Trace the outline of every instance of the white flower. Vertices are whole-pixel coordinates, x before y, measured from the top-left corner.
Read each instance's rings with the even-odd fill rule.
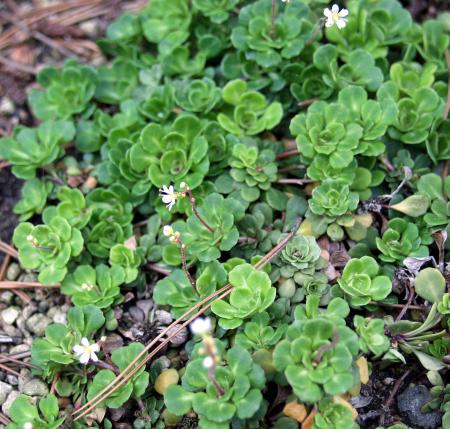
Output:
[[[202,335],[210,332],[211,330],[211,319],[207,317],[208,318],[198,318],[193,321],[190,326],[191,332],[195,335]]]
[[[210,356],[208,356],[204,358],[202,363],[203,367],[207,368],[208,369],[213,367],[214,365],[214,359]]]
[[[331,9],[325,8],[323,13],[327,19],[325,25],[327,27],[331,27],[335,24],[340,29],[344,28],[347,22],[345,18],[349,13],[347,9],[343,9],[339,11],[339,6],[336,4],[334,4]]]
[[[89,344],[89,340],[87,338],[83,337],[80,342],[80,345],[76,345],[72,348],[74,352],[79,359],[80,363],[87,364],[91,359],[94,363],[98,361],[98,357],[94,354],[100,350],[99,346],[95,343],[93,344]]]
[[[24,422],[23,429],[33,429],[33,427],[32,423],[28,422],[26,422],[25,424]]]
[[[163,228],[163,232],[164,236],[170,237],[174,235],[174,231],[172,227],[173,226],[167,225],[166,224]]]
[[[186,183],[185,182],[181,182],[180,184],[180,188],[183,189],[187,187]]]
[[[162,185],[164,186],[159,190],[159,194],[169,211],[170,211],[176,202],[177,198],[177,192],[176,194],[173,184],[168,187],[166,185]]]
[[[288,3],[291,1],[289,0],[282,0],[282,2]]]

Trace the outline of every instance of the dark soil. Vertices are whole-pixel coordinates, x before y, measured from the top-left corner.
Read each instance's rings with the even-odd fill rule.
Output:
[[[411,14],[414,20],[419,22],[423,21],[427,19],[435,18],[439,13],[450,10],[450,3],[446,0],[403,0],[402,3],[407,7]]]
[[[18,179],[11,173],[9,168],[4,168],[0,170],[0,239],[6,243],[10,242],[17,220],[17,216],[12,211],[14,206],[20,197],[20,190],[22,185],[22,181]],[[0,251],[0,263],[3,259],[3,255]]]

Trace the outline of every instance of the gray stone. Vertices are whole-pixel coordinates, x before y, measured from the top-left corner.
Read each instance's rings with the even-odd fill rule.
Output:
[[[15,346],[10,349],[10,354],[21,353],[21,352],[25,352],[30,350],[30,346],[25,344],[22,344]]]
[[[49,390],[46,384],[42,381],[38,379],[32,379],[25,383],[22,387],[22,393],[23,393],[30,396],[38,396],[42,397],[47,395],[49,392]]]
[[[140,308],[144,313],[145,317],[145,319],[148,319],[149,314],[154,305],[152,300],[148,299],[145,299],[137,301],[136,306]]]
[[[52,323],[52,320],[46,316],[42,314],[37,313],[32,316],[27,320],[26,325],[30,332],[34,333],[38,336],[43,336],[45,332],[45,330],[50,323]]]
[[[429,390],[426,386],[420,385],[416,386],[408,386],[397,398],[397,405],[400,412],[404,417],[409,425],[426,429],[437,429],[441,423],[441,415],[439,411],[434,411],[427,413],[421,413],[421,407],[432,398]]]
[[[13,390],[12,386],[6,383],[2,382],[0,382],[0,405],[2,405],[6,400],[8,396],[11,392]]]
[[[12,281],[16,280],[20,274],[20,266],[16,263],[10,263],[6,273],[6,276],[7,280]]]
[[[20,313],[20,309],[16,307],[10,307],[2,311],[1,315],[3,323],[8,325],[12,325],[16,320]]]
[[[152,368],[159,364],[160,365],[162,370],[169,368],[171,366],[171,362],[169,358],[165,355],[160,357],[159,358],[152,362],[151,367]]]
[[[24,307],[22,311],[22,317],[26,320],[30,318],[37,310],[37,306],[33,303],[30,303],[30,304]]]
[[[173,319],[170,313],[164,310],[157,310],[155,313],[155,319],[161,324],[165,325],[169,325],[172,323]]]
[[[141,309],[136,306],[133,306],[128,309],[129,313],[133,320],[139,322],[143,322],[145,317],[144,314],[144,313]]]
[[[175,346],[179,346],[183,344],[187,341],[188,333],[186,327],[183,327],[170,341],[171,344]],[[169,329],[168,328],[167,335],[168,336],[170,336],[177,331],[180,327],[180,325],[176,325]]]
[[[10,413],[10,409],[12,404],[17,397],[19,396],[19,392],[14,390],[12,391],[11,391],[7,397],[5,402],[2,405],[2,411],[6,416],[11,417]]]
[[[9,373],[6,377],[6,382],[12,386],[18,386],[19,382],[18,381],[18,377],[14,375],[10,374]]]
[[[0,294],[0,302],[10,305],[12,302],[14,295],[12,292],[8,291],[5,291]]]

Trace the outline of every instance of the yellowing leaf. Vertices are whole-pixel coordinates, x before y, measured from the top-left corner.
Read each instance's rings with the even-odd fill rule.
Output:
[[[398,203],[389,207],[412,217],[417,217],[425,214],[428,208],[429,204],[429,198],[424,195],[413,195]]]
[[[286,416],[294,419],[300,423],[302,423],[305,419],[307,415],[307,411],[304,405],[303,404],[299,404],[297,400],[296,400],[286,404],[283,410],[283,412]]]
[[[297,233],[297,234],[301,235],[314,236],[314,234],[312,231],[312,225],[310,220],[306,219],[304,219],[301,224]]]
[[[368,383],[369,379],[369,372],[367,359],[363,356],[361,356],[358,360],[357,358],[356,365],[358,366],[360,378],[361,383],[366,384]]]
[[[302,429],[311,429],[313,425],[314,421],[314,418],[317,413],[317,410],[313,410],[303,422],[301,428]]]
[[[350,409],[352,413],[352,417],[354,421],[358,415],[358,414],[355,408],[345,399],[341,396],[334,396],[333,399],[334,402],[344,406]]]

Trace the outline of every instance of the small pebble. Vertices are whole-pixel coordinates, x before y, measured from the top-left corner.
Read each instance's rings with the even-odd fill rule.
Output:
[[[4,324],[11,325],[15,322],[20,313],[20,309],[16,307],[10,307],[2,311],[1,316]]]
[[[170,313],[164,310],[159,310],[155,311],[155,318],[160,324],[165,325],[169,325],[172,323],[173,319]]]
[[[15,281],[18,277],[20,274],[20,266],[16,263],[10,263],[6,273],[6,276],[7,280],[11,281]]]
[[[0,382],[0,405],[2,405],[6,400],[8,396],[11,392],[13,390],[12,386],[6,383],[2,382]]]
[[[15,107],[13,101],[9,98],[5,96],[4,95],[0,101],[0,112],[7,115],[14,113],[15,109]]]
[[[144,313],[141,309],[136,306],[132,306],[128,310],[132,319],[138,322],[143,322],[145,317]]]
[[[8,291],[5,291],[0,294],[0,302],[10,305],[12,302],[14,295],[12,292]]]
[[[24,307],[22,311],[22,317],[26,320],[30,318],[35,312],[36,314],[37,309],[36,305],[34,303],[30,303],[30,304]]]
[[[148,299],[144,299],[146,300],[141,300],[137,301],[136,306],[140,308],[143,312],[145,316],[145,319],[147,319],[150,312],[154,305],[152,300]]]
[[[187,341],[188,333],[186,327],[183,327],[170,341],[171,344],[175,346],[179,346],[183,344]],[[167,336],[170,336],[180,328],[180,326],[176,325],[167,331]]]
[[[162,369],[166,369],[170,367],[171,363],[170,359],[166,356],[164,355],[152,362],[151,367],[152,368],[159,364],[159,365]]]
[[[30,396],[37,396],[41,397],[46,396],[49,392],[49,390],[47,386],[43,381],[36,379],[32,379],[25,383],[22,387],[23,387],[22,392],[23,393]]]
[[[32,316],[28,319],[26,323],[27,327],[30,331],[38,336],[43,336],[47,327],[51,322],[52,324],[52,320],[46,316],[42,314],[37,313]]]
[[[18,377],[14,375],[10,374],[8,374],[6,379],[9,385],[10,384],[12,386],[18,386],[19,382],[18,381]]]
[[[2,411],[7,417],[11,417],[10,413],[10,409],[12,404],[17,397],[19,396],[19,392],[14,390],[12,390],[7,397],[6,401],[2,404]]]

